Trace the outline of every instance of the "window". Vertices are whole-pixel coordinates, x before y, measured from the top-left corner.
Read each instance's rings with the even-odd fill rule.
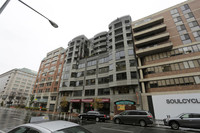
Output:
[[[200,41],[200,30],[198,31],[193,32],[194,38],[195,36],[196,41]]]
[[[128,55],[134,55],[133,49],[129,50],[128,51]]]
[[[104,68],[99,68],[99,73],[105,73],[109,71],[109,67],[102,67]]]
[[[135,72],[131,72],[131,79],[137,79],[137,73]]]
[[[178,32],[179,31],[186,30],[185,25],[180,25],[178,26],[177,27]]]
[[[118,73],[117,76],[117,80],[123,80],[127,79],[127,77],[126,72],[124,73]]]
[[[183,11],[189,9],[190,9],[188,4],[184,4],[186,5],[181,6],[181,10]]]
[[[136,66],[136,61],[134,60],[129,60],[130,66],[130,67],[135,66]]]
[[[98,84],[104,84],[109,82],[109,77],[101,77],[103,78],[98,78]]]
[[[118,94],[129,94],[129,88],[121,87],[122,88],[118,88]]]
[[[82,96],[82,91],[80,90],[78,91],[74,91],[74,96]]]
[[[78,72],[77,75],[77,77],[83,77],[84,75],[84,71],[80,72]]]
[[[181,17],[179,16],[173,19],[175,23],[182,21]]]
[[[79,81],[77,81],[76,84],[76,86],[82,86],[83,84],[83,80]]]
[[[112,71],[113,69],[113,64],[110,64],[109,67],[109,71]]]
[[[189,13],[184,15],[186,19],[189,19],[194,17],[193,13],[191,12]]]
[[[125,58],[125,52],[123,51],[118,51],[120,52],[116,52],[116,57],[117,61],[119,59]]]
[[[172,15],[178,13],[178,10],[176,9],[171,10],[170,12]]]
[[[95,90],[93,89],[91,90],[85,90],[85,96],[94,96],[95,94]]]
[[[126,62],[124,61],[120,61],[122,62],[116,62],[116,71],[119,71],[126,70]]]
[[[94,61],[89,61],[87,62],[87,66],[91,66],[96,65],[96,60],[92,60]]]
[[[110,95],[110,89],[108,88],[104,88],[102,89],[98,89],[98,95]]]
[[[185,34],[180,36],[183,43],[183,44],[187,44],[192,42],[191,41],[190,38],[188,34]]]
[[[86,85],[95,85],[95,79],[89,79],[87,80],[86,81]]]
[[[10,131],[9,133],[24,133],[30,128],[24,127],[19,127],[17,128],[16,128]]]
[[[109,75],[109,82],[113,82],[113,75]]]

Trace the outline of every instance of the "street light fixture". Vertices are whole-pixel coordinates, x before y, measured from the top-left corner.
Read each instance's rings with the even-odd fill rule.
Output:
[[[58,28],[58,25],[54,22],[49,19],[45,16],[34,9],[22,1],[21,0],[17,0],[20,2],[34,11],[49,21],[51,25],[55,28]],[[2,6],[0,9],[0,15],[4,9],[10,1],[11,0],[6,0],[6,1]]]

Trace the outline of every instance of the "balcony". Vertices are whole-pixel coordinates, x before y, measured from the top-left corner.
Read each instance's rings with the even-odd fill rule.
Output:
[[[133,35],[136,40],[147,37],[148,36],[149,36],[160,33],[166,31],[166,24],[161,24],[163,25],[159,25],[149,29],[139,32],[138,32],[134,34]]]
[[[136,51],[136,55],[139,57],[142,57],[150,54],[154,54],[167,51],[171,49],[172,49],[173,45],[171,42],[167,42],[169,43],[160,44],[160,45],[148,48]]]
[[[152,19],[152,20],[145,23],[143,23],[139,25],[133,27],[133,31],[136,32],[138,32],[149,28],[162,23],[164,22],[164,17],[158,17],[160,18]]]
[[[168,40],[170,36],[169,33],[163,33],[161,34],[160,34],[150,37],[143,39],[139,41],[135,41],[135,46],[139,48],[140,47],[146,46],[150,45],[154,43],[154,44],[163,42]]]
[[[106,42],[101,42],[103,43],[99,43],[95,45],[94,45],[93,49],[94,47],[94,49],[100,47],[101,46],[105,46],[106,47],[107,46]]]

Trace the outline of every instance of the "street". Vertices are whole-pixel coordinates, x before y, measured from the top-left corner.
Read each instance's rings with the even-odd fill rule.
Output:
[[[164,126],[160,125],[144,127],[129,125],[119,124],[121,125],[115,124],[111,121],[101,122],[97,122],[90,120],[91,121],[82,120],[82,121],[75,119],[77,120],[73,120],[92,132],[97,133],[105,133],[103,132],[110,133],[161,133],[159,132],[166,133],[195,133],[200,132],[200,130],[194,129],[184,128],[180,128],[180,130],[173,130],[169,127]],[[27,123],[31,116],[35,116],[46,115],[48,114],[37,112],[33,112],[20,109],[2,108],[0,108],[0,132],[3,131],[5,132],[9,130],[10,129],[14,128],[14,127],[22,124]],[[59,118],[60,117],[56,116],[49,115],[50,120],[54,120],[59,119]]]

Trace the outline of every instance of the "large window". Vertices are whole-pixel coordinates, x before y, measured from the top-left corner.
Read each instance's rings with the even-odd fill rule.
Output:
[[[78,90],[80,91],[74,91],[74,96],[82,96],[82,90]]]
[[[125,58],[125,52],[123,51],[118,51],[120,52],[116,52],[116,60],[120,59]]]
[[[104,88],[102,89],[98,89],[98,95],[110,95],[110,89],[108,88]]]
[[[92,90],[85,90],[85,96],[94,96],[95,94],[95,89],[90,89]]]
[[[137,79],[137,73],[135,72],[131,72],[131,79]]]
[[[100,77],[102,78],[98,78],[98,84],[104,84],[109,82],[109,77]]]
[[[86,81],[86,85],[95,85],[95,79],[89,79],[87,80]]]
[[[87,76],[96,74],[96,69],[91,69],[93,70],[87,70]]]
[[[126,80],[127,78],[126,72],[122,73],[118,73],[117,76],[117,80]]]
[[[126,62],[124,61],[120,61],[122,62],[117,62],[116,65],[116,71],[119,71],[126,70]]]
[[[109,71],[109,67],[101,67],[103,68],[99,68],[99,73],[105,73]]]
[[[154,81],[150,81],[145,83],[147,89],[148,88],[154,88],[163,87],[172,86],[189,85],[200,84],[200,76],[193,76],[195,77],[189,76],[191,77],[182,77],[178,78],[166,79]]]

